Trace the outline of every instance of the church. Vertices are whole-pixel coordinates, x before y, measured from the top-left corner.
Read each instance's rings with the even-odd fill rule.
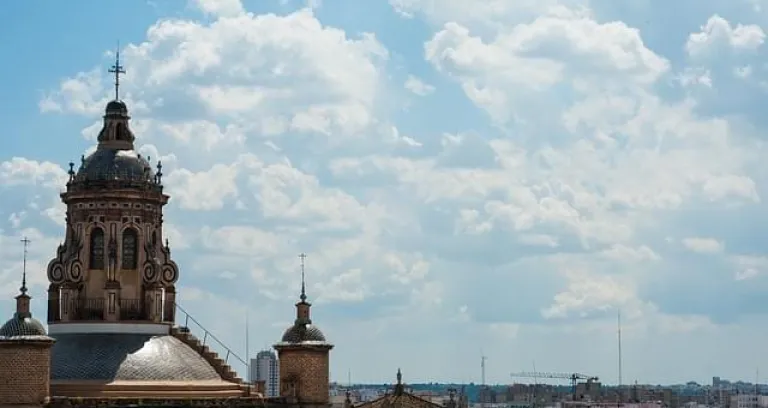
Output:
[[[163,235],[163,209],[171,197],[164,193],[161,162],[153,169],[149,158],[136,153],[127,105],[119,97],[119,75],[124,72],[118,59],[110,71],[115,74],[115,99],[107,104],[94,153],[81,158],[79,168],[69,162],[69,178],[60,197],[66,207],[65,236],[47,266],[48,288],[47,327],[32,316],[26,278],[26,258],[28,239],[24,238],[24,267],[14,315],[0,327],[0,407],[210,407],[311,408],[330,407],[329,354],[334,347],[312,321],[303,278],[304,266],[302,257],[302,282],[294,321],[274,345],[279,361],[279,397],[265,398],[264,382],[249,384],[239,377],[229,364],[231,351],[223,358],[206,346],[206,339],[214,337],[210,332],[196,333],[187,325],[191,317],[176,303],[176,286],[181,272],[172,257],[170,243]],[[394,390],[375,400],[364,403],[358,408],[467,408],[466,397],[457,402],[452,396],[443,406],[406,392],[399,369]],[[343,408],[354,408],[348,392]]]
[[[0,328],[0,406],[158,406],[183,401],[183,406],[211,406],[214,400],[229,401],[223,406],[293,406],[312,407],[329,406],[329,355],[333,346],[312,322],[303,280],[294,322],[274,346],[278,353],[280,368],[280,395],[276,398],[263,398],[263,384],[249,384],[242,380],[227,363],[231,356],[219,356],[198,337],[210,337],[177,323],[176,288],[180,273],[172,257],[170,244],[163,234],[163,208],[171,198],[164,193],[162,165],[159,161],[154,169],[149,160],[136,152],[128,108],[118,95],[119,75],[123,72],[119,58],[110,71],[116,74],[115,99],[107,104],[95,152],[81,159],[76,171],[74,163],[69,163],[69,178],[61,198],[66,207],[66,229],[63,242],[56,250],[47,268],[48,286],[47,329],[31,315],[25,270],[14,316]]]

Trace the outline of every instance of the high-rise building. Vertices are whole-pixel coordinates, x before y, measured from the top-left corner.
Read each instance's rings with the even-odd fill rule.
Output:
[[[265,381],[265,396],[270,397],[275,397],[279,396],[279,369],[277,356],[275,352],[270,350],[265,350],[258,353],[256,357],[250,360],[250,379],[252,382],[261,381]]]

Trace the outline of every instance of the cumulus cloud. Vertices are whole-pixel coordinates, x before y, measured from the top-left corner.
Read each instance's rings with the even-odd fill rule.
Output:
[[[473,346],[513,362],[536,354],[558,366],[580,366],[602,377],[612,374],[613,363],[604,362],[604,350],[614,346],[615,313],[621,309],[631,343],[651,348],[663,360],[686,361],[680,382],[707,371],[694,360],[713,347],[736,343],[750,327],[766,327],[757,293],[765,288],[766,261],[746,238],[746,224],[727,222],[739,214],[758,214],[766,175],[761,169],[763,122],[722,109],[709,98],[723,92],[723,72],[757,96],[763,74],[762,31],[731,14],[718,13],[724,2],[707,2],[702,11],[710,20],[693,24],[688,37],[657,23],[652,34],[622,9],[575,0],[518,1],[390,0],[392,26],[383,27],[363,15],[354,28],[329,25],[319,17],[339,12],[334,4],[298,1],[276,2],[263,14],[250,13],[240,1],[189,1],[198,17],[162,18],[147,28],[145,36],[125,46],[124,98],[132,113],[138,151],[163,162],[166,191],[171,196],[164,227],[181,270],[180,303],[229,344],[240,344],[243,322],[221,320],[222,315],[242,316],[259,329],[255,341],[270,344],[292,320],[301,277],[297,253],[309,253],[305,273],[315,321],[336,344],[332,372],[354,370],[362,381],[391,381],[392,360],[405,359],[404,370],[424,378],[456,380],[454,354],[462,366],[474,364]],[[64,210],[56,195],[66,181],[66,158],[53,152],[0,157],[0,283],[15,288],[18,274],[18,239],[25,234],[35,240],[33,293],[44,299],[44,266],[61,239]],[[67,128],[74,141],[93,143],[111,85],[96,55],[42,96],[40,123],[65,114],[88,119]],[[401,17],[426,21],[427,35],[402,44],[390,41]],[[628,356],[628,365],[657,383],[670,378],[668,367]],[[731,355],[722,361],[723,375],[741,371]],[[509,374],[500,365],[488,376],[504,382]],[[61,148],[68,157],[89,147]],[[759,231],[764,219],[755,215],[751,228]],[[373,357],[359,343],[379,349]],[[444,342],[424,344],[438,334]]]
[[[732,26],[731,23],[719,15],[715,14],[709,18],[705,24],[701,27],[701,31],[690,34],[685,47],[689,55],[695,57],[700,57],[707,53],[717,53],[723,47],[731,48],[735,50],[754,50],[763,44],[765,40],[765,33],[760,26],[753,24],[744,25],[740,24]]]
[[[688,249],[694,252],[705,253],[717,253],[723,251],[724,245],[720,242],[714,239],[708,238],[699,238],[694,237],[690,238],[686,238],[682,240],[683,245]]]

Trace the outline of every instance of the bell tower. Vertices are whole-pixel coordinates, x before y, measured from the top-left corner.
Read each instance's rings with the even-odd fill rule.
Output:
[[[60,196],[67,208],[65,237],[48,266],[49,292],[48,324],[52,325],[98,321],[114,323],[174,323],[175,284],[178,278],[178,268],[172,258],[167,239],[163,244],[163,208],[170,198],[163,193],[162,176],[162,165],[159,161],[154,172],[149,161],[134,150],[134,136],[129,126],[130,118],[126,104],[119,99],[119,78],[125,71],[121,65],[118,52],[115,64],[109,71],[115,74],[115,99],[107,104],[96,151],[87,157],[81,157],[79,168],[75,171],[75,163],[69,162],[69,179],[64,192]]]
[[[305,281],[305,264],[306,254],[302,253],[298,256],[301,260],[301,293],[296,304],[296,318],[293,325],[288,328],[284,333],[281,341],[273,346],[278,353],[280,384],[280,396],[284,398],[290,403],[295,403],[305,407],[313,407],[317,408],[330,406],[329,381],[329,355],[334,346],[326,340],[325,336],[319,328],[313,324],[310,314],[311,305],[307,300]]]

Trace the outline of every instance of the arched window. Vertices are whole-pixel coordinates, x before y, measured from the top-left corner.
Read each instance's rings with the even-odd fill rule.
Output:
[[[104,231],[100,228],[96,227],[91,231],[90,244],[90,257],[89,261],[90,265],[90,269],[104,269]]]
[[[138,235],[135,229],[129,228],[123,231],[122,242],[122,269],[137,269],[137,247]]]

